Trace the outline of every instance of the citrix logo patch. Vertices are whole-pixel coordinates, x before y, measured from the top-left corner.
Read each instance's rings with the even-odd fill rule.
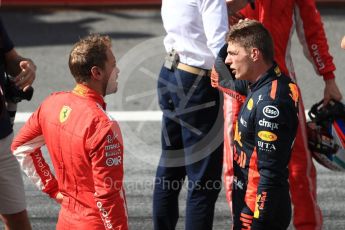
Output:
[[[271,121],[266,121],[264,117],[263,119],[259,120],[259,124],[260,126],[270,128],[273,132],[273,130],[278,129],[278,125],[279,125],[278,123],[270,122]]]

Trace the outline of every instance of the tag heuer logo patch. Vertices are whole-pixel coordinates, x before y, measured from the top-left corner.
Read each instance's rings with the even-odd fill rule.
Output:
[[[72,110],[69,106],[63,106],[60,112],[60,114],[59,119],[61,123],[65,122],[69,116]]]

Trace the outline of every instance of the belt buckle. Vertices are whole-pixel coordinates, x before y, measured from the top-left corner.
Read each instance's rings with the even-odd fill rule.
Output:
[[[170,70],[173,70],[171,69],[176,68],[179,61],[179,57],[177,52],[175,51],[177,50],[172,49],[165,57],[164,67]]]

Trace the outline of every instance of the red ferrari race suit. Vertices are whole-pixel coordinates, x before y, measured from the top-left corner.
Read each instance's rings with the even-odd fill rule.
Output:
[[[55,93],[46,99],[30,118],[13,141],[12,150],[20,163],[23,170],[39,189],[46,193],[54,199],[59,191],[64,195],[56,229],[109,229],[128,230],[126,201],[123,185],[123,141],[118,123],[110,118],[105,111],[105,103],[102,96],[93,90],[79,83],[72,92],[63,92]],[[41,152],[41,147],[46,144],[55,172],[56,176],[53,175]]]
[[[246,18],[255,19],[263,23],[266,28],[271,32],[275,46],[275,59],[284,74],[289,76],[295,81],[295,74],[290,53],[290,45],[293,32],[296,29],[300,41],[303,46],[306,57],[310,60],[318,74],[323,76],[324,80],[335,78],[333,72],[335,68],[332,57],[329,53],[328,46],[320,15],[316,8],[314,0],[284,0],[280,1],[272,0],[255,0],[256,8],[253,10],[249,5],[239,12]],[[322,225],[322,212],[317,204],[316,193],[316,170],[311,158],[311,154],[307,147],[307,141],[306,126],[303,103],[300,99],[299,108],[299,126],[289,167],[290,171],[289,182],[290,180],[290,190],[294,207],[293,222],[297,230],[321,229]],[[225,118],[224,131],[224,176],[226,196],[231,208],[231,186],[233,179],[233,164],[231,147],[233,124],[236,119],[243,98],[238,96],[233,97],[237,92],[224,93],[224,114]]]

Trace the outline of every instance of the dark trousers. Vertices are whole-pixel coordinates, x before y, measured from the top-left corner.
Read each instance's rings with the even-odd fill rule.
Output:
[[[186,176],[188,177],[187,186],[186,216],[185,229],[190,230],[194,229],[201,230],[212,229],[215,203],[221,188],[221,180],[223,153],[223,116],[219,91],[210,86],[210,78],[206,76],[198,76],[178,69],[172,70],[162,67],[158,81],[158,89],[159,103],[163,112],[162,131],[162,153],[156,175],[153,199],[153,218],[155,230],[170,230],[175,229],[179,217],[178,202],[178,197]]]

